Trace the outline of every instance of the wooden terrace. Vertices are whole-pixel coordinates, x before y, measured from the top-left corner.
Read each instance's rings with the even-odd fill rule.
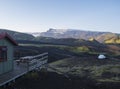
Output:
[[[15,79],[20,77],[21,76],[22,76],[30,71],[35,70],[33,69],[38,69],[42,67],[43,67],[43,64],[44,66],[47,62],[48,58],[48,53],[42,53],[44,54],[40,54],[35,56],[29,56],[29,60],[28,58],[26,62],[26,59],[24,59],[25,61],[24,63],[23,59],[21,63],[20,60],[15,61],[14,62],[14,67],[13,71],[11,71],[7,73],[3,74],[5,75],[0,75],[0,86],[7,85],[5,84],[12,82],[10,81],[15,81]],[[24,58],[26,58],[25,56]],[[19,63],[17,62],[19,61]]]

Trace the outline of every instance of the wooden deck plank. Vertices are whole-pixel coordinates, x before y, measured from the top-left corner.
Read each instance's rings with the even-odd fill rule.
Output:
[[[5,75],[0,75],[0,86],[1,86],[19,77],[23,75],[28,72],[26,65],[27,66],[26,64],[17,65],[16,61],[15,63],[14,61],[14,70],[10,72],[3,74]]]

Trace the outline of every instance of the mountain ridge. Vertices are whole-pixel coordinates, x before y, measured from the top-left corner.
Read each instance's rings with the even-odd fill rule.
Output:
[[[115,37],[120,35],[120,34],[109,32],[105,32],[93,31],[89,31],[74,29],[54,29],[50,28],[48,31],[39,33],[39,32],[34,34],[33,32],[32,34],[33,36],[38,37],[50,37],[59,39],[62,38],[70,38],[81,39],[90,40],[88,39],[93,38],[98,41],[102,43],[106,42],[106,40],[109,40],[111,38],[116,38],[113,40],[117,40],[115,39],[119,37]]]
[[[43,40],[44,41],[48,41],[52,40],[53,41],[55,39],[62,39],[66,40],[63,38],[68,38],[79,39],[88,40],[88,41],[92,39],[93,39],[101,43],[112,44],[120,44],[120,34],[110,32],[106,32],[92,31],[87,31],[75,29],[51,29],[53,28],[49,29],[49,30],[45,32],[31,33],[24,33],[10,30],[6,29],[0,29],[0,33],[7,33],[11,36],[16,40],[24,40],[33,41],[31,40],[39,41]],[[45,40],[48,39],[50,40]],[[50,38],[52,39],[49,39]]]

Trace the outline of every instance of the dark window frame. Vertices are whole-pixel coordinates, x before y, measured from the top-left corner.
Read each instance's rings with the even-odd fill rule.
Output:
[[[7,46],[0,46],[0,62],[7,61]]]

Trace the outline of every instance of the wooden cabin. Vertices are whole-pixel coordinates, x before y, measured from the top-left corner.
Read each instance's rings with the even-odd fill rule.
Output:
[[[13,53],[14,49],[14,46],[17,46],[17,44],[8,34],[4,33],[5,34],[0,34],[0,86],[5,86],[7,83],[9,86],[10,82],[16,81],[14,80],[18,78],[29,72],[38,69],[36,70],[40,70],[42,68],[46,68],[47,66],[48,55],[47,51],[46,53],[44,53],[34,56],[20,57],[19,59],[15,60],[14,59]]]
[[[13,57],[14,46],[17,46],[17,44],[13,38],[11,37],[6,33],[0,33],[0,75],[4,74],[13,70],[14,66],[13,62],[14,64],[14,55]]]

